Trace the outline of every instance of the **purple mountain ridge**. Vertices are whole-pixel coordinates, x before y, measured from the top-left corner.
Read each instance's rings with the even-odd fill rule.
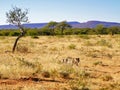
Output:
[[[71,21],[73,22],[68,22],[68,24],[69,24],[74,28],[94,28],[98,25],[100,24],[104,26],[105,27],[118,26],[120,26],[120,23],[115,22],[111,22],[97,21],[90,21],[82,23],[75,21]],[[38,28],[38,29],[43,27],[48,24],[46,23],[30,23],[26,24],[23,24],[24,27],[29,28]],[[16,29],[19,28],[14,25],[0,25],[0,30],[5,29]]]

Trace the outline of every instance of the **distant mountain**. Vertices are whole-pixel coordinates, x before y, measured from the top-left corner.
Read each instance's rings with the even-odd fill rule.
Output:
[[[44,27],[47,23],[29,23],[27,24],[23,24],[24,27],[29,28],[40,28]],[[18,27],[14,25],[0,25],[0,29],[17,29]]]
[[[75,22],[68,22],[68,24],[69,24],[74,28],[93,28],[100,24],[104,25],[106,27],[116,26],[120,26],[120,23],[113,22],[109,22],[97,21],[90,21],[82,23],[74,21]],[[23,23],[24,27],[29,28],[40,28],[44,27],[47,23],[27,23],[29,24],[24,24]],[[17,27],[13,25],[0,25],[0,29],[17,29]]]
[[[81,28],[94,28],[98,25],[100,24],[105,26],[104,27],[119,26],[120,26],[120,23],[113,22],[109,22],[97,21],[87,21],[89,22],[81,23],[80,23],[78,27]]]

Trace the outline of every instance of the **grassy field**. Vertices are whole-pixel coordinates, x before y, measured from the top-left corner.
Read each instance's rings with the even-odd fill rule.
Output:
[[[86,36],[82,35],[75,36],[71,36],[67,35],[69,36],[39,36],[38,38],[30,37],[25,37],[21,38],[18,44],[18,46],[15,53],[8,52],[12,50],[12,48],[13,44],[16,38],[17,37],[0,37],[0,90],[120,90],[120,35],[111,36],[109,35],[104,36],[104,35],[99,36],[95,35]],[[68,58],[66,57],[79,58],[80,58],[80,62],[78,66],[74,65],[70,63],[64,63],[63,64],[62,59]]]

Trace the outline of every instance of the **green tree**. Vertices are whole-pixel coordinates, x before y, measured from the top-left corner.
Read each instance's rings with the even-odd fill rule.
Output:
[[[58,23],[54,21],[52,21],[50,22],[44,27],[50,30],[52,35],[56,34],[55,33],[55,30],[56,26]]]
[[[96,26],[95,29],[96,34],[106,34],[107,33],[105,29],[107,29],[103,26],[105,25],[100,24]]]
[[[56,27],[57,29],[61,30],[61,35],[63,35],[64,30],[72,27],[72,26],[67,23],[66,21],[61,21],[63,22],[58,23]]]
[[[27,18],[28,11],[26,8],[23,12],[22,9],[17,7],[13,7],[12,10],[8,10],[10,11],[6,13],[7,21],[8,22],[11,24],[13,24],[17,26],[20,30],[21,33],[20,34],[15,41],[12,51],[14,53],[17,43],[20,38],[25,35],[25,31],[23,25],[22,27],[22,23],[27,22],[28,22],[28,16]]]
[[[117,34],[119,34],[120,30],[119,27],[115,26],[111,26],[113,27],[109,27],[107,30],[108,33],[112,35]]]

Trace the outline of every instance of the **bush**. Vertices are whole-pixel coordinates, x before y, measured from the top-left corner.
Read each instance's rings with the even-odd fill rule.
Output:
[[[98,61],[93,63],[95,66],[98,65],[103,65],[102,61]]]
[[[69,49],[76,49],[76,45],[75,44],[71,44],[67,47],[69,47]]]
[[[41,74],[43,77],[48,78],[50,77],[50,73],[47,71],[43,71]]]
[[[64,32],[65,35],[72,35],[73,33],[74,32],[70,29],[66,30]]]
[[[85,42],[85,45],[88,46],[94,46],[94,43],[93,43],[89,41]]]
[[[71,82],[69,82],[71,90],[90,90],[87,86],[87,82],[84,82],[84,80],[80,79],[76,80],[72,80]]]
[[[21,32],[15,31],[11,31],[9,34],[9,36],[18,36],[20,33]]]
[[[108,81],[113,80],[113,77],[110,75],[106,75],[102,77],[103,81]]]
[[[61,72],[59,73],[61,78],[68,79],[70,74],[67,72]]]
[[[31,36],[31,38],[35,39],[39,39],[39,37],[37,36]]]
[[[33,29],[34,30],[30,29],[32,30],[27,30],[27,35],[30,36],[34,36],[38,35],[38,31]]]
[[[17,58],[18,62],[19,60],[19,65],[21,66],[25,66],[29,67],[34,68],[35,66],[33,63],[29,62],[23,58]]]
[[[2,36],[9,36],[10,31],[8,30],[2,30],[0,31],[1,35]]]
[[[87,35],[79,35],[80,38],[85,39],[89,39],[91,38]]]
[[[22,45],[18,45],[16,49],[16,51],[20,52],[21,53],[28,53],[29,51],[27,46]]]

